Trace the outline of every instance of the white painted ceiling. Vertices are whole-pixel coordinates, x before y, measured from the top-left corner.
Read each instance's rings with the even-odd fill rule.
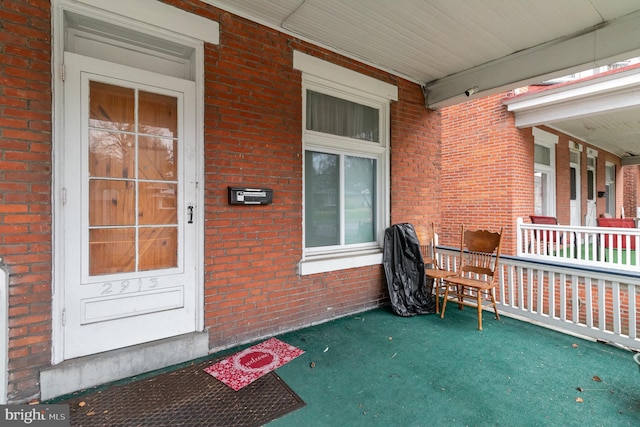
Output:
[[[555,123],[551,123],[550,126],[611,152],[621,157],[635,157],[640,156],[640,109],[637,107],[617,110],[611,112],[585,117],[560,120]]]
[[[426,102],[430,108],[438,108],[465,100],[464,90],[475,86],[479,88],[478,96],[499,92],[611,63],[640,55],[640,0],[201,0],[230,12],[422,84],[427,92]],[[577,119],[565,123],[566,128],[578,136],[590,128],[589,138],[606,139],[613,132],[625,132],[624,139],[640,133],[636,109],[599,115],[586,124]],[[616,151],[621,153],[625,148],[619,147]]]

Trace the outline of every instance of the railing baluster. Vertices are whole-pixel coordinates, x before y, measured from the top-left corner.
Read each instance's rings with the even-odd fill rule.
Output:
[[[588,268],[584,265],[571,264],[563,262],[537,261],[545,259],[539,255],[536,259],[503,255],[500,260],[500,292],[497,300],[499,313],[513,316],[565,331],[615,343],[622,346],[640,350],[640,342],[637,311],[640,307],[640,270],[626,271]],[[459,252],[453,249],[439,248],[445,265],[453,265]],[[586,236],[582,240],[586,242],[592,238]],[[593,238],[603,238],[601,233]],[[578,242],[582,239],[577,237]]]
[[[548,284],[549,306],[549,317],[553,318],[557,317],[556,304],[556,273],[551,270],[548,275]]]
[[[592,285],[591,278],[587,277],[585,279],[585,298],[584,305],[586,314],[586,318],[585,322],[588,327],[593,328],[593,312],[592,289]]]
[[[636,326],[637,318],[636,313],[637,307],[636,302],[638,293],[636,287],[631,284],[627,285],[628,291],[627,290],[629,305],[628,310],[629,320],[628,318],[629,326],[629,337],[633,339],[637,339],[637,330]]]
[[[606,330],[606,303],[607,301],[605,287],[605,282],[603,279],[599,279],[598,282],[598,326],[600,330]]]
[[[612,298],[613,320],[613,331],[616,335],[621,333],[620,304],[620,284],[617,280],[612,283]]]

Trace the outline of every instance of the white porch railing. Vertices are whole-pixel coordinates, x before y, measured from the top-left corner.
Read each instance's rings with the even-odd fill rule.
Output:
[[[621,271],[610,271],[583,266],[540,261],[518,257],[502,256],[500,260],[500,287],[495,291],[499,313],[529,321],[566,332],[612,343],[640,351],[640,318],[637,311],[640,306],[640,274]],[[452,270],[456,269],[459,251],[451,248],[439,248],[443,266]]]
[[[592,227],[553,225],[525,223],[521,218],[517,219],[517,256],[525,258],[546,261],[575,264],[589,267],[604,268],[640,272],[640,229],[634,228]]]

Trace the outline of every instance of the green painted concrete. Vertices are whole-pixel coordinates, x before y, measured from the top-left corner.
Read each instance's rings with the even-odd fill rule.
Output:
[[[282,340],[305,350],[305,354],[276,371],[305,400],[307,406],[270,423],[268,427],[313,426],[640,426],[640,370],[633,360],[633,353],[601,343],[584,340],[503,316],[498,322],[490,312],[485,312],[484,331],[478,331],[475,310],[466,308],[460,312],[454,305],[448,307],[445,319],[432,315],[403,318],[392,314],[389,309],[381,308],[279,336]]]

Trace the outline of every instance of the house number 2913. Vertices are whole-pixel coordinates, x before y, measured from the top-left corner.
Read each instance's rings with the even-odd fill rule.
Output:
[[[131,280],[125,280],[118,282],[107,282],[102,284],[102,288],[101,295],[118,294],[135,292],[139,292],[146,289],[152,289],[158,287],[158,278],[150,278],[146,284],[144,283],[143,279]]]

